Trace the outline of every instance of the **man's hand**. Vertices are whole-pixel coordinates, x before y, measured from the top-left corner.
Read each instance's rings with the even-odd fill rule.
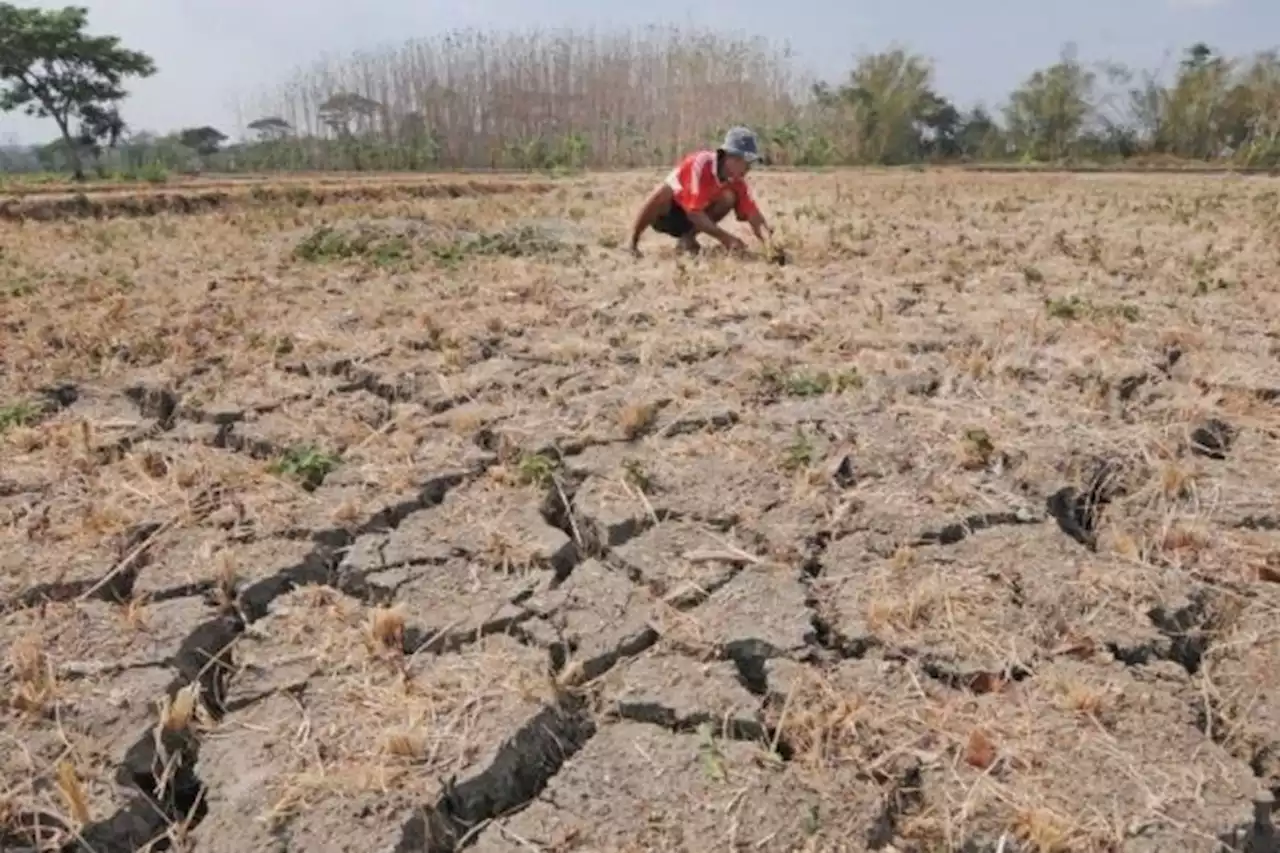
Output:
[[[634,258],[638,259],[642,257],[642,253],[640,251],[636,242],[631,242],[628,247],[628,253]]]

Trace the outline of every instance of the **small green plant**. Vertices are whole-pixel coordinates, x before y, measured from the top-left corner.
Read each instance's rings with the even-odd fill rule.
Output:
[[[847,390],[862,387],[864,381],[855,369],[834,372],[820,371],[814,374],[797,373],[786,377],[783,383],[783,390],[792,396],[805,397],[820,396],[827,393],[841,393]]]
[[[1074,294],[1067,298],[1045,300],[1046,310],[1049,316],[1066,320],[1074,320],[1087,316],[1096,320],[1111,318],[1118,318],[1130,322],[1137,322],[1142,314],[1137,306],[1126,303],[1120,303],[1113,305],[1099,305],[1091,303]]]
[[[808,467],[813,463],[816,455],[816,449],[812,441],[798,426],[793,436],[791,444],[787,447],[782,464],[784,469],[790,472],[795,472]]]
[[[32,295],[37,292],[37,287],[35,283],[25,278],[19,278],[10,281],[0,289],[0,296],[6,296],[12,298],[20,298]]]
[[[39,408],[29,403],[22,402],[0,407],[0,435],[10,429],[27,425],[34,422],[39,415]]]
[[[1122,303],[1117,305],[1108,307],[1104,313],[1112,314],[1121,318],[1128,322],[1136,322],[1140,319],[1141,313],[1137,306],[1126,303]]]
[[[647,493],[652,488],[652,479],[644,469],[642,464],[637,458],[627,458],[622,463],[624,481],[643,492]]]
[[[715,781],[722,782],[727,779],[723,755],[715,742],[712,724],[707,722],[699,723],[697,730],[699,742],[699,754],[703,770],[706,776]]]
[[[347,257],[350,249],[348,241],[330,226],[321,226],[311,231],[296,247],[293,254],[296,258],[310,262],[318,262],[331,259],[339,259]]]
[[[154,184],[163,184],[168,182],[168,171],[161,165],[153,163],[139,170],[139,177],[146,182]]]
[[[311,491],[319,487],[326,477],[338,466],[340,459],[337,455],[322,450],[312,445],[301,445],[290,448],[269,467],[271,473],[296,479],[306,490]]]
[[[1060,319],[1072,320],[1078,319],[1086,307],[1083,301],[1076,295],[1060,299],[1045,299],[1046,309],[1049,316]]]
[[[516,470],[519,481],[523,484],[528,485],[547,486],[553,482],[554,474],[557,466],[555,460],[542,453],[524,453],[516,464]]]

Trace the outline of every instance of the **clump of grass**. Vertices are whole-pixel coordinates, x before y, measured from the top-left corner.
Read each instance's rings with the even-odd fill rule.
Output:
[[[455,265],[469,257],[499,257],[520,258],[555,255],[563,252],[569,248],[567,244],[537,226],[524,225],[517,227],[463,236],[455,240],[433,243],[428,248],[430,255],[439,263],[446,265]]]
[[[1126,303],[1120,303],[1115,305],[1101,306],[1094,307],[1094,314],[1100,317],[1117,317],[1131,323],[1140,321],[1141,313],[1137,306]]]
[[[340,459],[337,455],[320,449],[312,445],[300,445],[288,449],[269,468],[271,473],[289,477],[296,480],[309,491],[319,487],[327,475],[338,466]]]
[[[986,468],[990,463],[995,452],[994,443],[986,430],[978,428],[966,430],[960,442],[959,453],[959,460],[961,467],[967,470],[981,470]]]
[[[810,466],[816,457],[816,449],[811,439],[801,429],[797,428],[790,443],[785,451],[782,463],[784,469],[790,472],[798,471]]]
[[[389,235],[370,228],[362,228],[352,233],[324,225],[313,230],[295,247],[294,257],[309,262],[360,259],[377,266],[390,266],[409,260],[412,255],[412,248],[408,240],[402,235]]]
[[[824,370],[811,373],[803,372],[785,373],[774,368],[765,368],[760,376],[770,391],[796,397],[815,397],[830,393],[842,393],[848,390],[860,388],[864,385],[864,379],[855,368],[832,372]]]
[[[154,163],[138,169],[134,174],[133,178],[153,184],[163,184],[168,182],[169,176],[168,170],[162,165]]]
[[[426,736],[420,732],[411,730],[400,730],[387,733],[383,740],[383,748],[389,756],[406,759],[410,761],[420,761],[428,755],[428,744]]]
[[[0,297],[7,297],[17,299],[32,295],[37,292],[37,285],[32,281],[24,277],[20,277],[15,279],[11,280],[0,287]]]
[[[1138,307],[1127,303],[1120,303],[1113,305],[1095,305],[1073,294],[1069,297],[1045,300],[1046,310],[1050,317],[1067,320],[1074,320],[1089,317],[1096,319],[1118,318],[1130,322],[1136,322],[1142,317]]]
[[[548,486],[552,483],[557,465],[555,460],[543,453],[523,453],[516,463],[516,473],[518,482],[524,485]]]
[[[640,437],[654,425],[659,409],[658,405],[653,403],[627,405],[619,412],[619,424],[627,440],[631,441]]]
[[[404,649],[406,619],[401,607],[377,608],[371,613],[369,627],[369,636],[375,647],[392,651],[399,651]]]
[[[1069,320],[1077,319],[1084,313],[1085,304],[1076,294],[1069,297],[1057,299],[1045,299],[1046,310],[1050,317]]]
[[[626,483],[645,493],[651,491],[653,484],[652,478],[646,470],[640,460],[633,458],[624,459],[622,464],[623,478]]]
[[[553,255],[565,251],[567,244],[533,224],[492,231],[422,239],[417,232],[393,233],[384,227],[366,223],[351,228],[322,225],[308,233],[294,249],[294,257],[303,261],[315,263],[359,260],[377,267],[390,267],[412,262],[418,254],[447,267],[453,267],[472,257],[498,257],[521,258]]]
[[[26,637],[18,640],[11,647],[8,654],[7,668],[10,685],[8,692],[8,704],[17,711],[33,714],[42,713],[48,703],[52,699],[56,689],[53,671],[43,647],[35,637]]]
[[[0,435],[13,428],[26,426],[34,422],[40,414],[40,409],[29,402],[20,402],[0,407]]]

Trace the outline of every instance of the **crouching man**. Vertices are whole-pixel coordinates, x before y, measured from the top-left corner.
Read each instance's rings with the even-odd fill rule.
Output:
[[[719,222],[733,210],[738,220],[747,222],[758,239],[767,246],[772,233],[754,200],[745,178],[753,163],[759,159],[757,140],[754,132],[744,127],[735,127],[727,133],[721,146],[714,150],[701,150],[688,154],[662,183],[651,192],[634,220],[629,251],[639,257],[638,243],[647,227],[677,239],[679,249],[695,255],[699,250],[698,234],[707,234],[718,240],[730,251],[738,252],[745,249],[745,241],[720,227]]]

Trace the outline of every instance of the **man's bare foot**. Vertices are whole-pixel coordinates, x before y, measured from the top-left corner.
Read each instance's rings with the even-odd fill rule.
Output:
[[[697,240],[693,235],[679,239],[678,246],[679,250],[694,256],[698,255],[701,251],[701,247]]]

